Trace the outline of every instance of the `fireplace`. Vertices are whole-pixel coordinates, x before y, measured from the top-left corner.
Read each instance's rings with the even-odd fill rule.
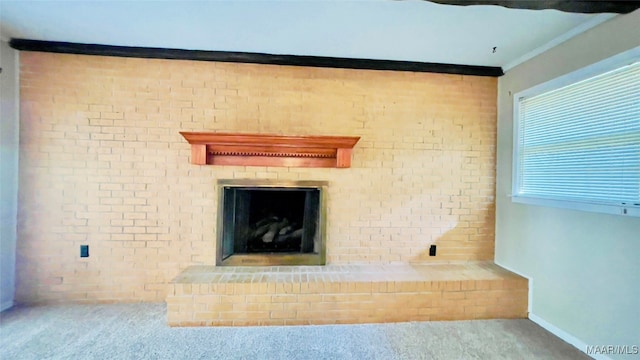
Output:
[[[219,197],[217,251],[216,264],[220,266],[298,265],[325,265],[325,194],[326,182],[312,181],[235,180],[218,180]]]

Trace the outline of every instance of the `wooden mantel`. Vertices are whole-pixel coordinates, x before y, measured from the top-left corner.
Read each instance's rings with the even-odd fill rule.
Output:
[[[351,164],[352,149],[361,137],[331,136],[287,136],[256,134],[197,132],[196,132],[179,132],[191,145],[191,163],[201,165],[277,166],[286,167],[325,167],[348,168]]]

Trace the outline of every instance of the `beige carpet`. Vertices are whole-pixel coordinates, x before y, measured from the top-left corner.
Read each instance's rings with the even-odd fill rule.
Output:
[[[0,314],[0,359],[385,359],[591,359],[583,353],[555,337],[529,320],[498,320],[352,325],[230,328],[171,328],[166,325],[165,304],[138,304],[92,305],[55,305],[13,308]]]

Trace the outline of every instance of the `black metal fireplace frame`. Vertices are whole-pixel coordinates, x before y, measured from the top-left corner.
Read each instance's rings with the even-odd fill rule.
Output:
[[[328,181],[294,181],[263,179],[221,179],[217,181],[218,193],[218,201],[216,255],[216,266],[271,266],[302,265],[324,265],[326,261],[326,192]],[[223,249],[226,222],[224,216],[225,190],[230,188],[243,189],[271,189],[275,188],[292,189],[309,189],[318,190],[320,194],[319,201],[318,223],[316,229],[315,239],[320,242],[316,251],[309,253],[271,253],[237,254],[226,255]]]

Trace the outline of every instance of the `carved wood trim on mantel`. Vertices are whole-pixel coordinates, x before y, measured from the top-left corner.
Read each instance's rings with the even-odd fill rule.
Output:
[[[200,132],[179,132],[191,145],[191,163],[199,165],[229,165],[258,166],[346,168],[351,167],[351,159],[352,149],[361,137],[333,136],[289,136],[253,134]]]

